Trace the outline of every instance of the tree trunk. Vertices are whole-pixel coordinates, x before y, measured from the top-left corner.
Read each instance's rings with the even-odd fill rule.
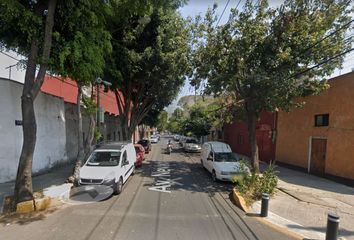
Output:
[[[30,51],[27,62],[24,85],[21,100],[21,104],[23,127],[23,143],[19,162],[14,191],[14,200],[15,204],[25,201],[33,199],[32,170],[33,157],[35,148],[37,128],[34,107],[34,103],[35,99],[38,94],[43,83],[49,60],[52,43],[52,31],[54,23],[54,14],[57,0],[48,0],[48,10],[45,25],[44,40],[42,48],[42,63],[40,66],[36,80],[35,81],[36,65],[38,58],[39,43],[38,43],[37,39],[32,39]]]
[[[248,102],[247,103],[247,108],[246,106],[247,115],[247,119],[249,136],[249,140],[251,148],[251,161],[253,169],[254,172],[259,173],[259,161],[258,148],[256,136],[256,131],[257,115],[252,103]]]
[[[85,140],[84,146],[85,158],[84,156],[85,160],[91,152],[92,151],[92,147],[94,138],[94,133],[96,125],[96,123],[95,118],[93,114],[90,114],[89,119],[90,117],[89,127],[87,136]]]
[[[23,128],[23,144],[21,153],[19,163],[16,180],[14,193],[15,197],[15,203],[17,203],[29,200],[33,200],[32,175],[32,168],[33,156],[35,148],[37,127],[36,124],[33,99],[24,91],[21,101],[22,112]]]
[[[73,183],[75,179],[79,174],[79,170],[82,165],[82,163],[84,159],[85,154],[84,150],[83,137],[83,128],[82,117],[81,106],[82,90],[82,86],[78,84],[77,104],[76,107],[78,118],[78,134],[77,138],[78,142],[78,150],[76,162],[73,170],[73,174],[67,179],[67,181]]]
[[[143,125],[145,124],[141,125],[140,138],[141,139],[145,138],[145,125]]]

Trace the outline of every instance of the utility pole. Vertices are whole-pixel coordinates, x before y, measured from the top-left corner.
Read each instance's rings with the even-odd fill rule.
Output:
[[[101,112],[100,103],[100,85],[102,84],[108,87],[110,87],[112,84],[109,82],[103,80],[99,77],[93,82],[96,84],[97,98],[97,119],[97,127],[100,132],[101,121],[100,117]]]
[[[11,65],[5,68],[5,69],[9,69],[9,80],[11,80],[11,73],[12,67],[17,66],[17,64],[13,64],[15,65]]]

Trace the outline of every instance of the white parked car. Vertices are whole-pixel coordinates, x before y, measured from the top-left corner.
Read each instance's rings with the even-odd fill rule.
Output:
[[[225,143],[219,142],[207,142],[202,145],[201,162],[202,166],[206,168],[212,175],[214,181],[220,180],[225,181],[231,181],[232,177],[239,174],[245,172],[249,173],[250,171],[247,166],[241,166],[240,159],[237,155],[233,153],[229,145]]]
[[[150,136],[150,139],[149,139],[151,143],[158,143],[159,139],[159,137],[155,135]]]
[[[184,144],[184,151],[187,152],[201,152],[201,146],[197,140],[193,138],[190,138],[186,139],[186,140]]]
[[[86,162],[80,169],[79,176],[76,180],[76,185],[106,185],[112,187],[115,193],[119,194],[122,190],[123,185],[129,177],[134,172],[135,168],[134,164],[136,160],[136,154],[134,146],[132,143],[110,143],[108,144],[104,144],[98,148],[93,151]]]

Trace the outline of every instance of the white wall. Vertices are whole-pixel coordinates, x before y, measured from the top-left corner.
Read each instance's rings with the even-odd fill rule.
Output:
[[[39,93],[35,101],[35,109],[37,120],[37,140],[33,163],[33,173],[49,168],[61,162],[67,161],[66,150],[65,112],[63,99],[45,94]],[[22,126],[15,126],[15,120],[21,120],[21,106],[20,99],[23,85],[17,82],[8,80],[0,79],[0,183],[14,180],[16,176],[18,163],[22,145]]]
[[[8,79],[9,77],[10,69],[7,67],[11,66],[11,79],[20,82],[24,83],[25,69],[19,64],[19,60],[24,59],[24,57],[12,51],[7,51],[3,50],[1,51],[0,52],[0,78],[3,78]],[[17,66],[12,66],[15,65]]]

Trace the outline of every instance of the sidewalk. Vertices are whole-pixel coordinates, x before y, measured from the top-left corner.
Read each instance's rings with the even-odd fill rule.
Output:
[[[71,184],[65,184],[65,181],[72,172],[73,164],[67,164],[62,166],[53,168],[47,173],[37,176],[33,177],[33,187],[34,191],[39,191],[43,190],[43,195],[50,197],[58,197],[70,189]],[[0,183],[0,214],[3,210],[4,198],[7,196],[13,195],[15,182],[8,182],[6,183]]]
[[[301,172],[281,167],[277,167],[279,179],[278,186],[278,190],[274,197],[270,199],[269,214],[268,220],[278,225],[281,225],[304,236],[305,238],[316,239],[324,239],[326,230],[327,218],[327,213],[337,213],[340,217],[339,232],[339,236],[349,240],[354,240],[354,188],[339,184],[329,180]],[[255,212],[260,212],[260,201],[252,205]]]

